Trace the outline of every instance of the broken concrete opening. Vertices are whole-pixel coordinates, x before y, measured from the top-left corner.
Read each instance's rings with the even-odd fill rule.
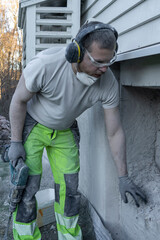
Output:
[[[159,150],[160,142],[160,104],[159,106],[160,98],[160,91],[157,89],[151,89],[131,87],[123,87],[122,90],[122,101],[123,107],[121,108],[121,112],[124,126],[127,136],[127,152],[128,166],[129,172],[132,177],[135,181],[140,186],[144,189],[148,197],[148,204],[142,208],[137,210],[137,212],[131,211],[130,212],[129,207],[122,206],[121,211],[124,230],[128,232],[129,239],[135,239],[134,236],[140,235],[140,232],[143,232],[143,236],[141,236],[141,239],[157,239],[157,234],[159,234],[158,228],[160,220],[159,216],[160,206],[160,201],[159,196],[160,192],[159,185],[160,172],[159,165],[160,154]],[[130,226],[134,223],[137,228],[136,234],[135,229]],[[129,212],[127,214],[127,208]]]

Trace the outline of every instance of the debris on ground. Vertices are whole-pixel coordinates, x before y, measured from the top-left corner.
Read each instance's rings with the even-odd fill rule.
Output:
[[[10,124],[8,120],[3,116],[0,115],[0,153],[1,155],[4,145],[9,144],[10,140],[10,135],[11,133],[10,128]]]

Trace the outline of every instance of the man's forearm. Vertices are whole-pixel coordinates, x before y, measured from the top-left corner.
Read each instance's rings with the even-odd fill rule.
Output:
[[[14,141],[21,141],[22,139],[22,133],[25,119],[26,113],[26,108],[27,104],[24,102],[17,101],[16,97],[13,96],[13,98],[10,107],[10,114],[11,132],[11,140]]]
[[[112,136],[108,137],[111,150],[113,157],[114,160],[117,168],[118,174],[119,176],[123,176],[129,173],[127,171],[126,154],[126,149],[125,136],[123,130],[121,128]]]

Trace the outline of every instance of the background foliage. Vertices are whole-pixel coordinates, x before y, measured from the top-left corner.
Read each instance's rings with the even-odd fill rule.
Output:
[[[2,115],[8,118],[8,114],[10,101],[21,74],[22,68],[22,33],[18,28],[17,21],[18,23],[18,0],[10,1],[4,0],[0,0],[0,115]]]

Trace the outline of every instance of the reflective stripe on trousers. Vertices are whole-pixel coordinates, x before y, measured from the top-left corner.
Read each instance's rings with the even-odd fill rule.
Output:
[[[36,220],[35,220],[30,223],[22,223],[16,222],[16,212],[14,212],[13,215],[13,233],[14,239],[19,240],[23,239],[24,240],[41,240],[41,235],[39,230],[37,226]]]
[[[82,240],[82,235],[81,230],[77,236],[74,236],[70,234],[66,233],[61,233],[59,230],[58,235],[58,239],[61,240]]]
[[[58,239],[61,240],[81,240],[82,238],[82,233],[80,228],[78,224],[77,226],[78,219],[78,215],[74,217],[67,218],[63,216],[62,215],[55,212],[56,221],[57,223],[58,235]]]
[[[47,153],[48,157],[54,178],[55,184],[55,213],[57,222],[58,236],[58,240],[82,240],[82,235],[81,230],[78,224],[77,225],[79,211],[80,195],[77,191],[78,185],[79,159],[77,143],[75,141],[75,137],[71,129],[62,130],[53,130],[46,127],[38,123],[34,127],[28,137],[24,145],[26,152],[26,163],[29,168],[30,180],[35,179],[42,174],[42,155],[45,146]],[[41,235],[39,230],[34,221],[36,220],[36,207],[32,197],[28,197],[29,192],[26,187],[26,192],[23,196],[28,202],[22,200],[22,203],[20,203],[17,212],[14,219],[14,230],[13,232],[15,240],[36,240],[41,239]],[[29,214],[23,214],[20,206],[25,206],[26,210],[25,213],[27,213],[27,207],[30,206],[30,203],[35,206],[31,208],[34,211]],[[39,185],[33,192],[33,197],[39,188]],[[23,231],[20,230],[23,225]],[[30,187],[32,184],[30,181]]]

